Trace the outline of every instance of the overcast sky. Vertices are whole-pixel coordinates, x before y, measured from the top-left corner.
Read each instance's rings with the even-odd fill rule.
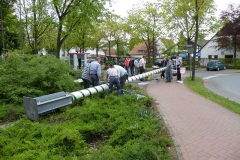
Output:
[[[131,9],[132,8],[134,4],[141,3],[144,1],[142,0],[113,0],[116,2],[112,4],[112,9],[116,10],[115,11],[115,14],[123,16],[126,16],[127,15],[127,11]],[[232,3],[236,4],[240,4],[240,1],[238,0],[215,0],[216,6],[217,4],[218,11],[220,14],[220,10],[225,10],[227,6],[227,4]],[[150,2],[156,2],[156,0],[147,0]]]

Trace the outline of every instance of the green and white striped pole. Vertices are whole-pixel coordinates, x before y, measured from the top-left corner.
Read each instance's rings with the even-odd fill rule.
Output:
[[[89,96],[93,94],[101,92],[109,89],[109,84],[104,84],[97,86],[81,90],[70,93],[71,96],[73,101],[80,98]],[[156,73],[158,73],[164,70],[166,70],[166,67],[162,67],[164,68],[156,69],[152,71],[137,75],[129,77],[128,76],[128,80],[126,80],[126,83],[129,83],[135,80],[138,80],[145,77],[152,75]]]

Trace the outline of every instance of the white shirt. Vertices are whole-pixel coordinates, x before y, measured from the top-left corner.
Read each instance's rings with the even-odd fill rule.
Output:
[[[139,67],[143,67],[145,70],[145,65],[146,63],[144,59],[145,58],[141,58],[139,62]]]
[[[109,68],[106,72],[106,77],[108,77],[108,78],[112,76],[116,76],[120,77],[120,71],[119,73],[118,69],[114,68]]]
[[[127,74],[126,68],[125,70],[123,67],[122,67],[118,65],[114,65],[114,69],[115,67],[119,72],[120,74],[120,78],[121,77]]]
[[[176,65],[180,65],[182,62],[182,60],[178,57],[176,60]]]

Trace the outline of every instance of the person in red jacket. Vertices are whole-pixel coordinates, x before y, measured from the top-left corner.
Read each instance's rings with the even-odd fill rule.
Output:
[[[127,57],[124,62],[124,66],[127,71],[127,72],[129,76],[129,65],[130,59],[131,58]]]

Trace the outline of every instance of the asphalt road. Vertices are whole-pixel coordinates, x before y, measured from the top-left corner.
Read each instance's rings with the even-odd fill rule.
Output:
[[[206,71],[205,67],[201,69],[197,69],[195,72],[195,76],[198,77],[202,78],[204,81],[204,86],[211,91],[230,100],[234,101],[240,104],[240,70],[235,70],[229,69],[217,71]],[[192,75],[190,72],[191,71],[186,71],[183,77],[186,77]],[[137,86],[140,81],[138,80],[130,83]],[[159,78],[159,74],[157,74],[152,77],[154,78]],[[145,85],[142,86],[145,87]]]
[[[206,69],[198,69],[200,70],[196,70],[195,75],[203,79],[204,79],[204,86],[213,92],[228,99],[236,102],[240,104],[240,70],[230,70],[230,69],[218,71],[206,71]],[[186,76],[188,75],[189,77],[190,73],[188,70],[189,73],[186,72]]]

